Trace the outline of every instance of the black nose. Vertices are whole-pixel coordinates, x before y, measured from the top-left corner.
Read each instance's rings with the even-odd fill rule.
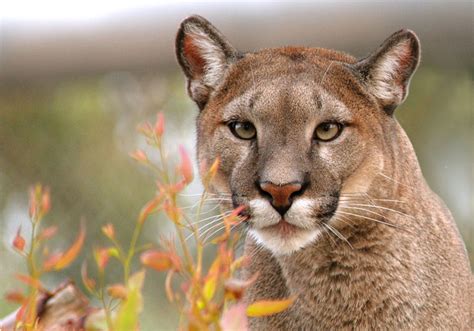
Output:
[[[280,214],[282,216],[289,210],[292,204],[292,197],[298,194],[301,194],[304,188],[302,183],[291,183],[280,185],[275,184],[270,182],[260,182],[259,185],[263,195],[269,197],[271,204]]]

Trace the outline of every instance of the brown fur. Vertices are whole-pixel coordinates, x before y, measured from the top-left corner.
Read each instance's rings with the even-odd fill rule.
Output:
[[[243,54],[236,51],[210,23],[196,15],[182,22],[177,41],[177,57],[188,79],[188,91],[201,109],[197,122],[199,161],[211,164],[217,156],[222,160],[214,190],[217,194],[224,193],[232,194],[232,204],[223,207],[248,206],[249,215],[248,228],[261,236],[246,236],[245,252],[252,260],[246,271],[247,278],[259,271],[259,277],[248,292],[247,301],[295,297],[296,301],[287,311],[270,317],[251,319],[250,324],[253,330],[373,329],[472,329],[472,277],[465,249],[449,210],[425,182],[409,139],[392,115],[394,109],[406,98],[410,79],[419,61],[419,41],[411,31],[403,30],[394,34],[371,55],[359,61],[344,53],[318,48],[286,47]],[[307,197],[309,203],[296,214],[310,211],[310,225],[285,213],[285,219],[297,226],[294,235],[267,228],[266,219],[257,213],[258,204],[252,206],[251,201],[268,199],[259,187],[261,182],[270,182],[280,186],[289,183],[303,183],[305,188],[293,203]],[[312,133],[318,124],[330,119],[347,123],[339,138],[327,143],[312,141]],[[234,120],[253,122],[258,132],[257,140],[239,140],[230,133],[227,122]],[[319,234],[309,241],[295,236],[308,230]]]

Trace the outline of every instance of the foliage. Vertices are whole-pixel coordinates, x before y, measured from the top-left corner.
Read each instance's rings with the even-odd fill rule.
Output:
[[[180,163],[174,167],[170,164],[164,147],[163,138],[165,124],[163,114],[159,113],[155,124],[146,123],[138,128],[146,139],[148,145],[156,149],[160,160],[155,162],[142,150],[135,151],[131,157],[153,171],[157,178],[155,195],[144,206],[138,215],[129,245],[126,249],[117,241],[114,224],[108,223],[102,227],[102,232],[109,242],[108,246],[95,248],[93,252],[97,274],[96,279],[89,276],[87,264],[83,264],[81,271],[82,281],[86,290],[102,304],[102,314],[97,314],[85,325],[90,330],[105,329],[119,331],[138,330],[140,315],[144,308],[142,291],[145,278],[145,269],[132,271],[132,261],[138,257],[145,268],[167,273],[165,285],[167,300],[176,306],[181,316],[179,324],[180,329],[199,330],[246,330],[248,325],[247,316],[254,317],[265,316],[281,312],[291,305],[294,300],[260,301],[247,305],[243,299],[246,288],[252,284],[258,275],[244,281],[237,279],[237,273],[247,262],[246,256],[236,257],[236,246],[239,241],[239,234],[231,231],[247,219],[241,216],[242,207],[220,214],[222,234],[211,240],[199,231],[198,224],[205,220],[200,219],[203,206],[211,193],[209,189],[219,167],[218,158],[211,166],[201,165],[201,171],[204,190],[198,203],[198,212],[192,215],[179,205],[179,195],[194,179],[193,167],[188,154],[183,147],[179,147]],[[19,228],[12,245],[20,255],[24,257],[28,265],[28,275],[17,275],[18,279],[28,285],[27,295],[17,292],[8,293],[7,298],[22,305],[17,315],[17,326],[32,331],[38,324],[36,307],[39,293],[46,291],[39,278],[46,272],[62,270],[75,260],[84,242],[85,230],[83,225],[74,243],[66,251],[50,254],[43,243],[56,233],[56,227],[48,227],[39,232],[39,224],[51,207],[49,190],[39,185],[31,189],[29,210],[32,228],[32,233],[29,249],[25,251],[26,243]],[[177,245],[174,239],[163,238],[157,248],[151,245],[137,246],[144,225],[151,214],[163,212],[175,228]],[[107,284],[105,275],[110,260],[115,260],[122,266],[122,283]],[[215,257],[208,268],[203,261],[203,252],[207,245],[215,246]],[[186,238],[186,234],[196,242],[194,251]],[[39,263],[39,249],[43,247],[43,257]]]
[[[13,291],[6,294],[7,300],[19,303],[21,306],[16,315],[17,327],[27,330],[35,330],[37,323],[37,304],[40,294],[47,294],[47,291],[41,282],[41,276],[46,273],[52,271],[59,271],[69,266],[75,259],[79,253],[84,242],[85,236],[85,230],[83,225],[82,225],[78,236],[74,243],[65,251],[50,253],[48,248],[44,243],[58,232],[55,226],[43,228],[40,232],[40,227],[43,220],[50,210],[51,206],[51,202],[49,189],[38,184],[30,190],[29,214],[31,226],[31,236],[28,249],[26,246],[26,242],[21,233],[21,228],[20,226],[12,243],[15,250],[24,258],[28,268],[28,275],[22,274],[17,274],[16,278],[27,285],[28,290],[26,295],[19,291]]]

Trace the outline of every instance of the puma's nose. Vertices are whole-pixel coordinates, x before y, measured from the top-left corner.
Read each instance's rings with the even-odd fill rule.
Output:
[[[270,182],[262,182],[258,184],[263,192],[262,193],[267,196],[270,200],[271,204],[280,214],[282,216],[290,209],[292,202],[292,198],[295,194],[302,193],[303,185],[300,183],[292,183],[280,185],[274,184]]]

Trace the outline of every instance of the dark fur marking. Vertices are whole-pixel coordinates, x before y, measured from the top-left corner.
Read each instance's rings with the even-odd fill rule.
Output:
[[[306,58],[306,56],[304,54],[300,53],[292,53],[288,55],[287,55],[292,61],[297,62],[301,62],[305,60]]]

